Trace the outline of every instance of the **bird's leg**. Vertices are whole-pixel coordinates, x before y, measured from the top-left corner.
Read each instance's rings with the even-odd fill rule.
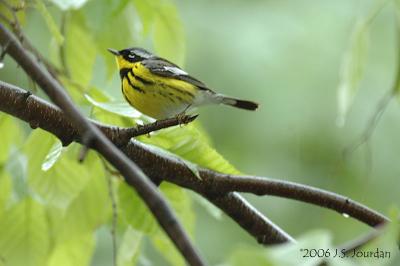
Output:
[[[176,115],[177,121],[178,119],[179,126],[182,126],[182,124],[186,124],[187,123],[186,121],[188,117],[187,118],[186,112],[191,106],[191,104],[189,104],[184,110]]]

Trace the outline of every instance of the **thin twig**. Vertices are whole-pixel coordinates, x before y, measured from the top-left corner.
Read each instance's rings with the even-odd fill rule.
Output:
[[[148,134],[152,132],[171,127],[179,125],[187,124],[195,120],[199,115],[182,115],[184,116],[164,119],[162,120],[158,120],[152,123],[128,128],[114,128],[111,131],[105,132],[110,139],[118,146],[126,145],[131,138],[139,136]],[[110,128],[105,128],[103,129],[107,130]]]
[[[155,186],[135,163],[130,160],[119,150],[115,146],[108,138],[102,134],[100,130],[87,120],[76,107],[68,95],[58,82],[49,73],[44,71],[32,57],[27,52],[13,35],[0,23],[0,41],[3,45],[10,41],[8,53],[25,71],[65,113],[65,114],[76,127],[80,136],[88,134],[93,135],[92,147],[105,157],[108,161],[118,169],[124,177],[127,183],[132,186],[147,205],[159,223],[186,260],[191,265],[205,265],[205,263],[196,250],[182,226],[178,221],[170,206]]]
[[[42,56],[34,46],[30,42],[23,32],[22,28],[16,13],[19,9],[12,6],[4,0],[1,0],[0,2],[7,8],[12,15],[13,19],[11,20],[5,16],[1,14],[0,19],[1,19],[10,26],[14,34],[16,35],[20,42],[24,47],[26,49],[35,55],[39,62],[43,63],[52,76],[59,81],[57,76],[64,73],[48,60]]]
[[[346,158],[363,144],[369,141],[380,119],[390,102],[394,95],[394,90],[392,89],[386,93],[379,102],[373,115],[372,115],[367,123],[367,126],[363,132],[360,138],[346,148],[343,152],[343,156]]]

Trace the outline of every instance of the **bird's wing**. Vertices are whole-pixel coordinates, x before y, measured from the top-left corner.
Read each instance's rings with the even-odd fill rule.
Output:
[[[196,79],[180,68],[176,65],[164,59],[160,58],[151,58],[153,59],[144,60],[141,62],[145,67],[149,69],[151,73],[164,77],[175,78],[189,83],[196,86],[201,89],[210,90],[204,83]]]

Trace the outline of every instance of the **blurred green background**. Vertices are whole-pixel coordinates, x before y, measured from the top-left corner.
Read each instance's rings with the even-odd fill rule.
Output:
[[[205,107],[199,110],[201,123],[209,134],[215,149],[243,173],[293,181],[321,188],[345,195],[387,215],[392,207],[400,205],[400,197],[398,191],[400,168],[398,160],[400,126],[398,122],[400,115],[398,99],[394,97],[380,120],[369,141],[347,156],[343,156],[343,150],[360,138],[381,99],[393,86],[397,69],[398,51],[394,5],[391,1],[382,9],[369,27],[369,40],[364,74],[344,125],[338,126],[338,103],[337,98],[341,67],[352,38],[352,33],[357,22],[368,14],[379,1],[367,0],[343,0],[331,1],[309,0],[222,0],[218,1],[206,0],[191,1],[177,0],[176,5],[185,33],[185,51],[184,69],[218,92],[259,102],[261,107],[254,113],[221,106]],[[335,244],[340,244],[370,230],[367,226],[326,209],[276,197],[259,197],[245,195],[260,211],[295,238],[313,229],[325,229],[331,232]],[[215,219],[201,206],[196,203],[196,221],[195,242],[206,258],[213,265],[223,263],[229,255],[245,246],[258,247],[256,241],[228,218]],[[37,14],[32,14],[25,30],[42,53],[49,53],[48,42],[44,23]],[[92,265],[110,265],[111,245],[107,228],[101,228],[98,234],[100,240]],[[111,82],[103,84],[105,69],[96,64],[92,82],[117,98],[121,99],[118,76],[114,75]],[[147,243],[145,249],[147,259],[141,259],[138,265],[163,265],[166,261]],[[0,78],[30,87],[28,80],[20,76],[22,71],[14,68],[0,72]],[[137,39],[135,44],[150,48],[148,39]],[[55,18],[59,22],[59,11],[52,9]],[[398,265],[399,259],[391,264]]]
[[[261,105],[259,110],[254,113],[220,107],[208,107],[200,111],[200,119],[210,135],[217,150],[245,173],[294,181],[330,190],[348,196],[384,213],[393,205],[400,206],[398,190],[400,167],[397,161],[400,144],[398,140],[400,129],[398,121],[400,114],[397,98],[393,100],[375,130],[371,140],[345,159],[342,151],[360,137],[381,98],[390,90],[394,81],[397,61],[397,42],[395,32],[395,16],[390,6],[383,9],[371,26],[369,47],[365,75],[344,127],[337,127],[337,88],[339,84],[340,65],[351,40],[351,34],[358,19],[366,14],[377,1],[320,1],[316,0],[282,1],[203,1],[179,1],[179,9],[183,19],[187,36],[187,50],[186,69],[214,88],[224,93],[258,101]],[[333,232],[335,244],[346,241],[368,230],[366,226],[333,212],[313,206],[279,198],[246,196],[260,210],[289,233],[296,237],[313,228],[325,228]],[[220,262],[221,253],[226,253],[244,242],[255,245],[255,241],[228,219],[216,223],[208,214],[200,212],[197,228],[198,241],[212,262]]]

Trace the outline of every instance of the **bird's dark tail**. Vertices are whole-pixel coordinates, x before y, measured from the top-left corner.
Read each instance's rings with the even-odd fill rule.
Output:
[[[255,110],[258,108],[259,104],[252,101],[242,100],[234,98],[224,96],[222,99],[221,103],[232,106],[237,108],[254,111]]]

